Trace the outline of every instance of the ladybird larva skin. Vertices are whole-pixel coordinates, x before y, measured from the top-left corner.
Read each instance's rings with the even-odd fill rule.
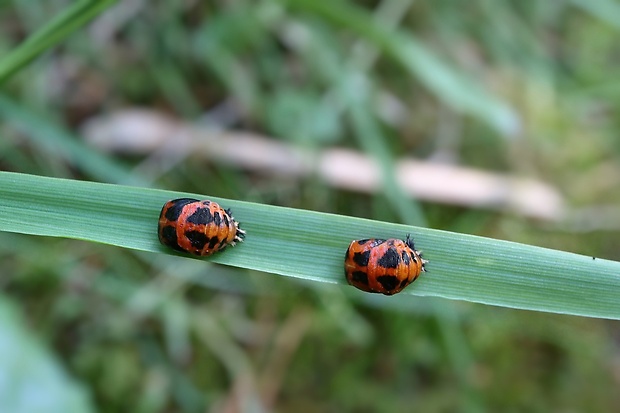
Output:
[[[161,243],[177,251],[185,252],[199,256],[208,256],[223,250],[229,245],[235,246],[237,242],[242,242],[246,232],[242,230],[229,209],[224,209],[215,202],[208,200],[200,200],[189,198],[180,198],[166,202],[161,210],[158,223],[158,238]]]

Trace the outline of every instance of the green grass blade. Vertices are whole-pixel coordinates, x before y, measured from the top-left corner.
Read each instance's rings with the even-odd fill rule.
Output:
[[[411,232],[418,246],[429,261],[428,272],[400,295],[428,295],[526,309],[598,317],[620,319],[620,263],[549,249],[461,234],[343,216],[236,201],[211,198],[232,210],[248,234],[246,242],[207,259],[215,262],[314,281],[343,284],[343,256],[350,240],[368,237],[402,237]],[[4,172],[0,172],[0,230],[29,234],[73,238],[160,253],[173,253],[158,243],[156,232],[158,214],[163,203],[170,199],[192,194],[124,186],[58,179]]]
[[[78,28],[92,19],[117,1],[118,0],[84,0],[76,2],[62,13],[32,35],[0,61],[0,84],[4,83],[10,76],[42,53],[59,43]]]

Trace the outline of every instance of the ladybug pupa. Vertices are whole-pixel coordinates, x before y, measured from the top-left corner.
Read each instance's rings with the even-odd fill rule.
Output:
[[[158,223],[158,235],[160,243],[177,251],[187,252],[194,255],[203,256],[209,256],[218,251],[222,251],[229,245],[235,246],[236,242],[242,242],[245,236],[245,231],[239,228],[239,224],[232,215],[230,209],[224,209],[215,202],[208,200],[200,200],[188,198],[181,198],[166,202],[161,210]]]
[[[349,284],[363,291],[373,293],[381,293],[385,295],[392,295],[401,291],[418,278],[421,273],[426,271],[424,266],[428,261],[423,259],[420,252],[416,250],[409,233],[405,240],[395,239],[367,239],[355,240],[351,242],[346,252],[344,266],[346,279]]]

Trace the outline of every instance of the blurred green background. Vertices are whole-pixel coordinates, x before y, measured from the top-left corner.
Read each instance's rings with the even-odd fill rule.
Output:
[[[382,1],[242,0],[159,2],[123,0],[9,79],[0,98],[0,169],[40,175],[148,186],[464,232],[620,261],[620,202],[620,3],[611,0],[535,1]],[[141,412],[485,412],[609,412],[620,406],[620,328],[614,321],[529,312],[422,297],[414,301],[360,294],[349,287],[318,285],[171,256],[160,256],[76,241],[0,233],[0,412],[62,411]],[[557,199],[548,213],[529,213],[505,192],[494,203],[472,188],[466,201],[448,197],[473,183],[468,179],[440,182],[444,199],[423,185],[407,191],[394,182],[403,176],[393,166],[405,158],[439,170],[462,167],[490,176],[539,183]],[[68,1],[14,1],[0,3],[0,57],[72,4]],[[314,158],[330,154],[337,179],[330,180],[319,164],[297,169],[285,162],[289,149]],[[531,209],[551,202],[525,190]],[[336,149],[367,157],[349,165]],[[435,176],[404,177],[424,184]],[[256,142],[274,151],[253,151]],[[365,167],[372,158],[380,168]]]

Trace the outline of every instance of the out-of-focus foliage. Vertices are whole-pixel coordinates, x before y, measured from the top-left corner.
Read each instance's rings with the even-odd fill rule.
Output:
[[[125,0],[11,77],[2,87],[11,99],[0,101],[0,165],[2,169],[49,176],[116,182],[149,182],[164,188],[404,223],[426,223],[429,227],[492,237],[619,260],[620,95],[617,3],[610,0],[560,2],[454,1],[417,2],[401,0],[370,2],[298,0],[153,2]],[[503,309],[443,300],[418,300],[345,294],[338,288],[321,288],[262,273],[242,272],[212,264],[73,241],[45,239],[2,233],[0,237],[0,280],[4,293],[18,303],[26,321],[19,329],[30,329],[50,347],[72,377],[90,389],[96,406],[103,412],[305,411],[610,411],[619,405],[620,350],[617,322]],[[130,106],[156,108],[180,119],[226,129],[255,131],[311,149],[345,146],[369,152],[383,165],[385,192],[370,196],[335,190],[316,180],[260,174],[191,156],[161,175],[149,174],[149,159],[100,154],[79,139],[80,126],[93,116]],[[403,155],[538,178],[558,186],[572,208],[567,220],[552,224],[532,221],[510,214],[415,203],[400,194],[390,178],[392,159]],[[73,4],[69,1],[41,2],[17,1],[0,3],[0,57]],[[74,386],[65,378],[59,380],[58,397]],[[153,159],[165,164],[174,153],[168,149]]]
[[[31,413],[57,411],[72,413],[85,413],[94,411],[88,394],[82,386],[77,385],[69,379],[63,370],[41,345],[33,334],[26,331],[23,320],[18,316],[13,304],[3,296],[0,300],[0,328],[2,332],[0,339],[0,351],[2,355],[2,367],[0,371],[0,405],[4,411],[16,413]]]

